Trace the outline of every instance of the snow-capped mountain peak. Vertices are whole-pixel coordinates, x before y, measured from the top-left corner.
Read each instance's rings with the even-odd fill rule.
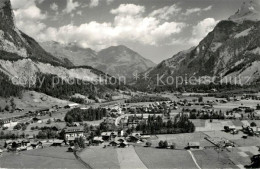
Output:
[[[241,22],[240,21],[248,20],[255,21],[259,21],[260,19],[260,0],[246,0],[242,5],[240,9],[233,15],[229,18],[229,20]]]

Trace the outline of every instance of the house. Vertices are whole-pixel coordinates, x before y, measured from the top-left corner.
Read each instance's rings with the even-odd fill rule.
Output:
[[[115,146],[114,147],[119,145],[120,143],[116,141],[112,141],[108,144],[111,146]]]
[[[57,139],[53,140],[52,146],[61,146],[65,145],[65,141],[64,140],[60,140]]]
[[[0,148],[0,158],[2,156],[3,152],[2,148],[1,150]]]
[[[73,141],[77,138],[84,137],[84,131],[83,127],[67,127],[65,130],[65,140],[69,141]]]
[[[125,141],[120,143],[119,144],[120,149],[121,148],[124,148],[130,145]]]
[[[30,135],[26,138],[30,140],[34,139],[34,136],[33,135]]]
[[[100,144],[104,142],[105,141],[101,138],[103,137],[94,137],[93,139],[93,143],[98,144]]]
[[[123,143],[121,142],[125,142],[126,141],[122,138],[120,138],[119,137],[118,142]]]
[[[41,141],[34,141],[30,143],[30,144],[33,149],[40,148],[41,147],[42,149],[43,145]]]
[[[127,139],[128,142],[135,142],[139,141],[139,137],[133,136],[129,136]]]
[[[113,132],[102,132],[101,134],[102,140],[103,140],[107,141],[111,139],[111,133]]]
[[[187,146],[188,149],[199,149],[200,147],[200,143],[198,142],[189,142]]]
[[[64,108],[68,108],[71,109],[79,107],[80,105],[76,103],[72,103],[74,104],[69,104],[64,107]]]
[[[40,118],[35,117],[31,119],[33,120],[32,121],[35,123],[42,123],[42,120],[38,119]]]
[[[116,137],[118,133],[116,132],[102,132],[101,135],[102,139],[106,141],[110,140]]]

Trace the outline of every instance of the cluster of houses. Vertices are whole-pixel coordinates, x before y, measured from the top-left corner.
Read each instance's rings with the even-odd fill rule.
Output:
[[[84,133],[83,127],[67,127],[65,130],[65,138],[61,140],[61,139],[40,140],[36,140],[32,137],[28,137],[27,139],[7,140],[5,142],[4,148],[8,151],[22,151],[40,148],[42,148],[45,146],[63,146],[66,144],[74,143],[75,139],[81,137],[85,138]]]
[[[151,137],[148,135],[144,135],[146,136],[139,134],[141,133],[131,133],[133,134],[126,136],[128,137],[124,137],[124,132],[122,129],[121,131],[115,132],[103,132],[102,131],[101,136],[97,136],[93,138],[93,143],[98,145],[103,143],[105,144],[104,147],[109,146],[118,147],[123,148],[129,146],[129,144],[134,143],[139,143],[143,142]]]

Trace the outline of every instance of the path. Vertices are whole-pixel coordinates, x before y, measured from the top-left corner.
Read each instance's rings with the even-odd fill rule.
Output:
[[[188,151],[192,158],[194,162],[198,169],[202,169],[201,168],[198,164],[193,154],[189,149]]]

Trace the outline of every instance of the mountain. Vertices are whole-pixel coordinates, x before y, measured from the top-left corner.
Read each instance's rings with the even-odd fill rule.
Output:
[[[184,81],[192,77],[197,78],[192,80],[198,83],[209,77],[213,77],[219,82],[228,82],[240,84],[244,84],[258,82],[260,78],[260,18],[254,18],[259,11],[259,6],[256,7],[260,0],[243,3],[241,9],[227,20],[220,21],[216,26],[213,31],[208,34],[199,44],[199,45],[188,50],[180,52],[172,57],[163,61],[155,67],[146,72],[149,76],[150,80],[149,85],[162,85],[167,84],[167,78],[172,84],[172,79],[177,80],[181,76]],[[145,81],[139,80],[136,84],[143,85],[145,82],[148,85]]]
[[[81,48],[74,44],[69,44],[65,45],[57,42],[44,42],[40,44],[45,50],[49,52],[56,57],[62,60],[66,59],[73,63],[76,66],[82,66],[89,65],[106,73],[117,77],[120,76],[124,76],[128,78],[132,77],[134,72],[142,72],[155,65],[151,60],[146,59],[136,52],[122,45],[118,46],[113,46],[102,50],[97,52],[89,48]]]
[[[260,0],[249,0],[244,2],[239,10],[233,15],[229,18],[229,20],[236,21],[245,21],[243,20],[259,21],[260,19]]]
[[[1,0],[0,3],[0,72],[1,70],[0,78],[4,78],[9,77],[14,85],[30,87],[40,82],[39,80],[45,81],[43,90],[37,89],[42,92],[48,91],[49,94],[52,94],[53,86],[51,86],[52,82],[50,79],[57,76],[56,80],[61,80],[62,78],[65,82],[69,81],[73,84],[67,86],[60,82],[58,87],[56,90],[57,96],[61,97],[75,94],[76,91],[88,91],[92,90],[94,94],[98,94],[97,90],[102,89],[102,94],[106,95],[106,91],[112,91],[103,85],[107,77],[106,77],[104,73],[89,66],[85,66],[77,67],[67,59],[56,57],[44,50],[35,40],[19,30],[15,25],[13,13],[10,0]],[[72,46],[67,50],[76,51],[79,50]],[[82,85],[78,84],[78,80],[88,82]],[[49,79],[43,79],[45,74]],[[93,86],[93,91],[91,87],[91,90],[89,86]],[[37,78],[42,76],[42,79]],[[84,89],[88,88],[88,90]]]
[[[69,60],[73,65],[77,66],[81,66],[88,65],[88,64],[85,63],[92,63],[90,65],[97,62],[97,52],[89,48],[83,49],[84,48],[77,47],[77,45],[73,43],[66,45],[53,41],[49,41],[47,42],[43,42],[39,44],[47,51],[57,58],[61,60]]]
[[[147,59],[146,59],[136,52],[126,47],[126,46],[121,45],[119,46],[114,46],[104,49],[99,52],[98,53],[98,61],[99,61],[94,67],[107,73],[116,76],[124,76],[128,78],[132,78],[133,77],[133,73],[138,72],[142,72],[146,70],[151,67],[155,66],[155,64],[151,61]]]
[[[0,9],[0,58],[9,60],[11,59],[15,60],[25,58],[29,58],[33,60],[47,63],[51,63],[55,65],[60,65],[67,64],[66,62],[62,62],[62,61],[54,57],[50,54],[45,51],[36,41],[22,32],[16,28],[14,21],[14,15],[11,6],[10,0],[1,0]]]

